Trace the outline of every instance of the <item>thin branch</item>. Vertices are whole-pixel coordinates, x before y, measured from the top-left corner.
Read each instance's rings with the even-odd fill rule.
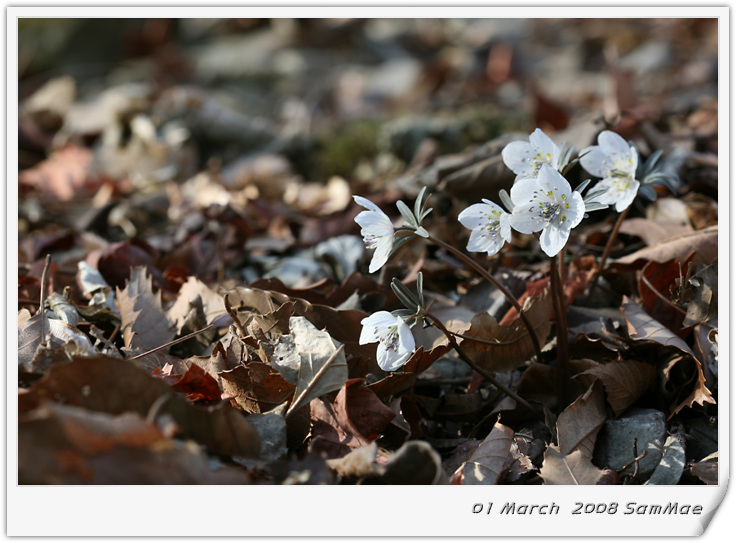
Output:
[[[605,269],[606,264],[611,252],[621,226],[630,208],[630,207],[621,212],[612,230],[607,243],[603,252],[599,266],[597,267],[591,280],[587,300],[588,304],[592,301],[593,295],[597,287],[597,283],[600,276]]]
[[[198,331],[189,334],[148,351],[130,358],[127,360],[134,360],[145,357],[158,351],[182,342],[195,336],[214,328],[214,324],[211,324],[206,327]]]
[[[533,413],[539,415],[539,411],[513,391],[501,383],[490,373],[478,365],[463,351],[453,335],[436,316],[427,312],[426,316],[446,336],[454,350],[455,350],[463,361],[467,363],[470,367],[503,392],[528,409]]]
[[[285,415],[285,418],[294,412],[294,406],[297,406],[316,385],[316,384],[324,375],[339,355],[344,349],[344,345],[340,345],[315,375],[309,384],[295,400],[293,400]]]
[[[556,317],[557,339],[558,381],[558,408],[561,412],[569,403],[570,397],[570,366],[567,339],[567,330],[566,309],[564,305],[564,296],[557,261],[557,256],[553,256],[550,265],[551,286],[554,308]]]
[[[41,314],[41,346],[46,347],[46,337],[44,308],[44,304],[46,296],[46,281],[51,262],[51,255],[47,253],[41,279],[40,292],[40,300],[39,311]]]
[[[451,245],[430,235],[426,238],[431,242],[441,247],[450,252],[465,264],[470,267],[498,289],[508,300],[517,311],[521,320],[527,329],[532,341],[538,361],[542,360],[541,348],[535,330],[518,301],[509,290],[500,283],[496,278],[471,258]]]

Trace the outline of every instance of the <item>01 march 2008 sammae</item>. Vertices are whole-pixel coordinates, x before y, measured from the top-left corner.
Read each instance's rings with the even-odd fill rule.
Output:
[[[690,514],[697,515],[702,514],[702,505],[682,504],[678,502],[669,502],[665,505],[655,504],[639,504],[635,502],[627,502],[624,508],[620,508],[618,502],[600,503],[590,503],[576,502],[575,506],[571,512],[573,515],[590,514],[607,514],[612,515],[620,512],[626,515],[686,515]],[[554,501],[550,504],[518,504],[514,502],[505,502],[501,509],[496,511],[501,515],[560,515],[560,507]],[[489,501],[487,505],[482,503],[474,503],[471,511],[475,514],[491,514],[494,503]]]

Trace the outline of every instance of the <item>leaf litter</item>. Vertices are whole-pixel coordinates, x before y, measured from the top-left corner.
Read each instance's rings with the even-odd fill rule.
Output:
[[[709,431],[718,417],[718,180],[714,24],[683,19],[622,21],[608,28],[589,22],[520,20],[531,39],[522,42],[496,28],[497,20],[448,21],[315,20],[277,29],[266,20],[245,24],[217,20],[198,30],[173,20],[164,45],[142,40],[138,58],[109,57],[122,70],[108,75],[65,75],[67,50],[21,41],[31,60],[20,73],[18,403],[20,484],[715,484],[718,472],[718,438]],[[510,189],[515,178],[502,159],[504,146],[527,138],[534,127],[581,150],[609,129],[636,143],[646,157],[662,149],[666,171],[677,175],[673,190],[651,189],[657,200],[636,199],[602,270],[598,268],[618,215],[611,210],[591,212],[585,226],[572,231],[560,271],[566,323],[556,315],[552,277],[536,236],[516,233],[497,255],[470,257],[517,296],[527,327],[495,286],[488,286],[447,248],[414,239],[399,246],[381,272],[369,273],[371,254],[361,239],[352,195],[369,196],[397,229],[425,186],[431,194],[427,232],[461,250],[469,237],[456,218],[468,205]],[[661,449],[663,461],[648,480],[633,479],[622,467],[602,464],[600,429],[641,407],[661,412],[672,436]],[[426,319],[413,330],[416,348],[400,370],[387,373],[377,364],[375,344],[361,343],[362,320],[377,311],[400,312],[408,298],[394,289],[396,281],[411,291],[421,276],[425,300],[447,332]],[[163,50],[176,53],[183,63],[160,64],[160,75],[144,84],[124,80]],[[683,43],[672,66],[646,55],[652,35]],[[649,61],[633,86],[608,65],[613,50],[629,63]],[[560,62],[554,44],[568,35],[577,35],[580,63]],[[387,77],[391,50],[402,50],[404,78]],[[440,67],[425,55],[451,46],[459,60]],[[533,74],[532,66],[557,59],[559,74]],[[604,45],[628,28],[629,41],[603,55]],[[374,46],[362,52],[345,38],[348,30]],[[574,163],[568,177],[583,182],[586,173]],[[131,19],[128,34],[141,37],[144,29]],[[302,59],[294,63],[273,63],[277,54]],[[565,347],[571,358],[567,370],[558,361]],[[556,391],[562,381],[570,392],[565,402]],[[240,43],[246,56],[223,53]],[[263,49],[257,29],[274,43]],[[535,32],[541,23],[557,31]],[[379,34],[392,46],[376,45]]]

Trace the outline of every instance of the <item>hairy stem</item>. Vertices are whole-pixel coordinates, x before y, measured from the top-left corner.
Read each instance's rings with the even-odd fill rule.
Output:
[[[521,320],[527,329],[532,341],[538,361],[542,360],[541,346],[533,326],[526,315],[522,310],[521,306],[511,292],[507,289],[485,269],[476,262],[461,251],[451,245],[436,238],[430,235],[425,239],[450,252],[456,257],[479,274],[497,288],[509,301],[517,311]]]
[[[430,313],[424,315],[446,336],[454,350],[459,354],[457,355],[474,370],[495,386],[500,390],[512,398],[517,402],[534,413],[539,414],[539,410],[534,407],[516,393],[501,383],[491,374],[476,364],[461,348],[454,336],[437,317]]]
[[[592,301],[593,295],[597,287],[597,283],[600,276],[605,269],[606,264],[612,250],[613,245],[615,242],[622,223],[627,215],[630,207],[621,212],[612,230],[603,252],[599,266],[597,267],[591,280],[587,300],[588,304]]]
[[[557,339],[558,381],[558,408],[561,412],[570,403],[570,365],[568,347],[566,309],[564,303],[563,285],[560,277],[557,256],[553,256],[551,260],[550,268],[551,286],[554,308],[556,317]]]

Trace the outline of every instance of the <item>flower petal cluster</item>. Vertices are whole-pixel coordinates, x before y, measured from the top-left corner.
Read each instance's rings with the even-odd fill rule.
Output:
[[[518,141],[510,143],[503,149],[502,154],[503,161],[517,176],[517,180],[527,178],[537,178],[543,164],[547,164],[558,170],[562,150],[538,127],[529,137],[529,142]]]
[[[563,248],[569,237],[571,229],[580,223],[585,213],[585,204],[582,197],[577,191],[573,191],[566,179],[549,164],[542,164],[537,178],[521,179],[514,184],[510,194],[515,208],[509,219],[510,225],[519,232],[530,234],[541,230],[540,244],[544,252],[551,257],[556,255]]]
[[[595,199],[599,202],[608,205],[615,205],[616,210],[620,212],[629,207],[637,194],[640,184],[636,177],[638,162],[638,154],[635,148],[629,146],[627,142],[619,135],[610,131],[603,131],[598,137],[598,145],[585,148],[580,153],[580,162],[583,168],[591,174],[602,179],[590,191],[606,191]]]
[[[506,241],[511,241],[511,227],[509,221],[509,215],[499,206],[489,200],[483,199],[483,203],[474,204],[464,210],[459,214],[458,219],[462,225],[471,230],[470,237],[467,246],[467,250],[473,252],[485,252],[490,256],[496,254],[503,246]]]
[[[376,249],[369,265],[369,272],[373,273],[382,267],[387,261],[393,248],[394,238],[394,228],[390,219],[377,205],[363,197],[357,196],[353,196],[355,202],[368,210],[360,212],[356,217],[355,221],[361,228],[361,233],[364,242],[369,249]]]
[[[412,355],[415,348],[415,342],[409,326],[401,317],[393,315],[386,311],[379,311],[367,317],[360,322],[363,326],[359,340],[359,344],[363,345],[378,342],[377,353],[377,362],[383,371],[395,371],[405,364]]]

